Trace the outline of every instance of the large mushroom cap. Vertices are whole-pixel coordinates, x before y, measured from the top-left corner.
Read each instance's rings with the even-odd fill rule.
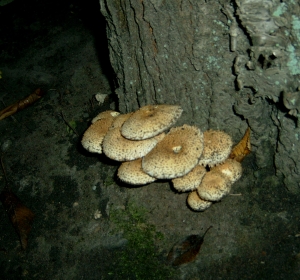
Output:
[[[183,110],[180,106],[176,105],[148,105],[141,108],[132,115],[123,125],[121,129],[121,134],[126,138],[132,140],[141,140],[149,138],[159,134],[172,126],[177,120],[181,115]]]
[[[142,169],[142,159],[140,158],[138,159],[133,161],[123,162],[120,166],[118,170],[118,176],[120,180],[126,183],[134,185],[141,185],[150,183],[155,181],[156,179],[152,177],[145,173]]]
[[[152,150],[143,158],[142,165],[143,170],[148,174],[153,177],[161,179],[171,179],[185,175],[193,169],[197,164],[203,149],[203,134],[198,127],[184,125],[180,127],[172,128],[162,141],[159,142],[153,150]]]
[[[231,184],[232,184],[237,181],[241,177],[242,173],[242,167],[241,163],[237,162],[236,160],[230,159],[226,159],[225,162],[212,168],[212,170],[220,172],[229,180]]]
[[[205,167],[204,167],[200,165],[196,165],[190,172],[185,175],[181,177],[175,178],[172,181],[174,188],[178,191],[182,192],[195,190],[200,184],[204,175],[205,175],[206,171]]]
[[[108,131],[109,128],[113,122],[113,118],[112,116],[108,118],[104,118],[100,119],[92,124],[85,132],[81,141],[83,147],[90,152],[102,154],[102,144],[104,137]]]
[[[203,211],[207,209],[207,208],[211,206],[212,202],[210,201],[204,200],[201,198],[199,196],[197,192],[198,191],[193,191],[188,195],[187,200],[188,205],[192,208],[190,209],[192,209],[196,211]]]
[[[216,130],[209,130],[204,132],[204,147],[203,152],[199,161],[199,164],[206,166],[206,165],[211,166],[221,163],[228,157],[231,151],[232,145],[232,140],[230,136],[226,133],[224,131]]]
[[[139,141],[131,140],[126,139],[121,135],[120,128],[122,124],[131,114],[127,114],[127,116],[123,115],[118,116],[110,129],[105,136],[103,142],[103,151],[107,157],[117,161],[130,161],[144,156],[154,148],[157,144],[166,134],[163,133],[151,138]]]
[[[218,201],[220,200],[229,193],[231,188],[231,184],[229,180],[223,175],[219,172],[209,171],[211,172],[207,172],[202,181],[200,185],[197,189],[198,195],[203,199],[209,201]]]

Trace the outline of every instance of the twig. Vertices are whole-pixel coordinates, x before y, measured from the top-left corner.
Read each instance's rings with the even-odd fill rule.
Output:
[[[94,98],[90,98],[89,101],[91,109],[92,112],[94,108]]]
[[[228,194],[231,196],[242,196],[242,193],[237,193],[235,194]]]
[[[9,116],[16,122],[18,122],[14,116],[12,115]],[[7,107],[3,100],[1,98],[1,101],[5,108]]]
[[[61,110],[61,116],[63,120],[72,131],[79,137],[79,135],[75,129],[73,128],[65,118],[63,113]]]
[[[11,117],[13,120],[15,122],[25,126],[25,127],[29,132],[33,132],[32,131],[26,124],[22,123],[21,123],[12,115],[8,116]],[[1,101],[3,103],[4,107],[7,107],[2,98]]]
[[[8,184],[8,178],[4,167],[3,158],[3,154],[1,154],[1,159],[0,157],[1,165],[3,171],[5,182],[5,187],[3,188],[8,189],[9,189]]]

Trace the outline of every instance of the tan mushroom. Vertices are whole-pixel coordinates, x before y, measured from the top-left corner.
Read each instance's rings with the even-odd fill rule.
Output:
[[[131,113],[124,115],[118,116],[110,129],[105,136],[103,142],[103,151],[107,157],[117,161],[130,161],[144,156],[152,150],[157,144],[166,134],[162,133],[154,137],[147,139],[139,141],[126,139],[121,135],[120,128],[125,120],[130,117]]]
[[[148,174],[153,177],[161,179],[173,179],[184,175],[191,171],[197,164],[203,149],[203,133],[195,126],[184,125],[180,127],[172,128],[162,141],[159,142],[153,150],[152,150],[143,158],[142,165],[143,170]]]
[[[152,177],[145,173],[142,169],[142,159],[140,158],[133,161],[123,162],[120,166],[118,170],[118,176],[120,180],[126,183],[134,185],[141,185],[150,183],[155,181],[156,179]]]
[[[108,131],[113,122],[114,118],[112,115],[108,114],[107,113],[107,117],[103,118],[102,118],[91,124],[91,125],[85,132],[81,141],[83,147],[90,152],[102,154],[102,144],[104,137]]]
[[[185,175],[184,176],[172,179],[172,182],[175,189],[180,192],[191,191],[195,190],[200,184],[204,175],[205,175],[206,171],[205,167],[204,167],[200,165],[196,165],[190,172]]]
[[[199,196],[197,192],[198,191],[194,191],[190,192],[187,198],[187,203],[191,208],[192,209],[196,211],[203,211],[207,209],[207,208],[211,206],[212,202],[210,201],[204,200],[201,198]]]
[[[133,112],[132,112],[125,114],[121,114],[116,117],[113,122],[112,127],[111,125],[110,129],[118,128],[121,128],[125,121],[127,120],[132,116]]]
[[[208,201],[218,201],[220,200],[230,192],[231,188],[231,184],[229,180],[221,173],[220,172],[216,172],[212,170],[212,171],[206,173],[200,185],[197,189],[198,194],[200,198]]]
[[[232,145],[232,140],[230,136],[226,133],[224,131],[216,130],[209,130],[204,132],[204,147],[203,152],[199,161],[199,165],[200,164],[204,166],[208,165],[210,167],[221,163],[225,161],[228,157],[231,151]]]
[[[91,122],[94,123],[99,120],[102,119],[106,118],[110,118],[112,117],[114,118],[118,116],[119,114],[120,116],[120,113],[115,111],[109,110],[102,112],[97,115],[97,116],[93,118]]]
[[[121,134],[126,138],[132,140],[141,140],[156,136],[172,126],[182,114],[182,108],[177,105],[148,105],[141,108],[132,115],[123,125],[121,129]]]
[[[213,171],[216,171],[222,173],[230,182],[232,184],[237,181],[241,177],[242,173],[242,167],[241,163],[237,162],[236,160],[230,159],[226,159],[223,163],[212,168]]]

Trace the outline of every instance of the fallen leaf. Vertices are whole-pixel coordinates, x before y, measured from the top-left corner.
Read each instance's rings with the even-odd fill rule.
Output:
[[[183,240],[175,244],[170,251],[167,257],[167,262],[172,265],[174,266],[178,266],[187,263],[192,262],[197,256],[200,250],[202,244],[204,240],[205,235],[212,226],[210,226],[205,232],[203,235],[190,235],[188,236]]]
[[[20,199],[11,191],[8,189],[4,189],[0,194],[0,199],[7,213],[12,224],[16,231],[19,236],[22,248],[25,250],[27,247],[28,240],[28,236],[31,230],[31,226],[34,218],[34,213],[22,203]]]
[[[31,94],[25,98],[11,105],[10,105],[1,111],[0,112],[0,120],[1,120],[16,113],[17,112],[24,109],[38,100],[43,96],[43,93],[40,88],[38,88]]]
[[[229,157],[231,159],[233,159],[239,162],[243,162],[241,161],[251,152],[250,133],[250,128],[248,127],[243,137],[240,141],[232,150]]]

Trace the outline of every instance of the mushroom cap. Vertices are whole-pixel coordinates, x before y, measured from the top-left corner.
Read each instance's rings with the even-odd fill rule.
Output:
[[[124,162],[120,165],[120,166],[118,170],[118,176],[120,180],[126,183],[134,185],[142,185],[150,183],[155,181],[157,179],[152,177],[145,173],[142,169],[142,159],[140,158],[132,161]]]
[[[131,117],[133,113],[134,112],[132,112],[125,114],[121,114],[116,117],[113,122],[110,128],[110,129],[117,128],[121,128],[125,121],[129,119],[129,117]]]
[[[196,126],[182,125],[184,126],[172,128],[168,134],[142,159],[142,169],[148,174],[153,177],[161,179],[171,179],[185,175],[193,169],[197,164],[203,149],[203,133]]]
[[[113,117],[108,117],[110,118],[104,118],[100,119],[92,124],[85,132],[82,138],[81,142],[83,147],[90,152],[102,154],[102,144],[104,137],[108,131],[113,122]]]
[[[235,160],[231,159],[226,159],[223,163],[212,168],[212,170],[220,172],[229,180],[231,184],[232,184],[237,181],[241,177],[242,173],[242,167],[241,163]]]
[[[220,172],[216,172],[212,171],[206,173],[200,185],[197,189],[198,194],[200,197],[202,199],[210,201],[218,201],[220,200],[230,192],[231,188],[231,184],[229,180],[221,173]]]
[[[104,118],[108,118],[113,117],[113,118],[117,117],[120,113],[112,110],[108,110],[103,112],[102,112],[97,115],[97,116],[93,118],[91,122],[94,123],[99,120]]]
[[[205,167],[204,167],[200,165],[196,165],[190,172],[185,175],[184,176],[172,179],[172,182],[175,189],[180,192],[191,191],[195,190],[200,184],[204,175],[205,175],[206,171]]]
[[[121,129],[121,134],[126,138],[132,140],[141,140],[149,138],[159,134],[172,126],[177,120],[181,115],[183,110],[180,106],[176,105],[146,105],[148,106],[141,107],[138,111],[134,112],[132,116],[124,123]]]
[[[198,191],[193,191],[191,192],[190,192],[187,198],[187,202],[188,204],[191,208],[192,209],[196,211],[203,211],[207,209],[207,208],[211,206],[212,202],[210,201],[204,200],[201,198],[199,196],[197,192]]]
[[[125,138],[121,135],[120,128],[125,121],[129,118],[131,114],[122,115],[118,116],[105,136],[103,142],[103,151],[106,156],[114,160],[121,161],[130,161],[144,156],[154,148],[157,144],[165,136],[164,132],[154,137],[147,139],[139,141],[131,140]]]
[[[223,162],[229,155],[231,151],[232,145],[232,140],[230,136],[226,133],[224,131],[216,130],[208,130],[203,133],[204,135],[204,147],[203,152],[199,161],[199,164],[206,166],[206,165],[210,166],[210,167]]]

